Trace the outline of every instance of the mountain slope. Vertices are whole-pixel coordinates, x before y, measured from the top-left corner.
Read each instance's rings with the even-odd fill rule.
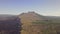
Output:
[[[42,34],[45,29],[48,28],[48,31],[53,32],[54,34],[56,34],[56,30],[54,30],[56,28],[54,27],[55,25],[53,26],[53,31],[49,29],[52,28],[52,27],[50,27],[51,25],[49,25],[47,26],[46,23],[57,23],[60,22],[60,20],[59,19],[60,17],[59,18],[54,16],[53,18],[52,16],[43,16],[38,14],[34,12],[23,13],[19,15],[19,17],[20,18],[23,25],[22,25],[23,30],[21,31],[21,34],[38,34],[39,33],[39,34]],[[34,24],[33,22],[35,22],[38,23],[38,24]],[[39,24],[39,23],[41,23],[41,20],[43,22],[42,24]],[[43,23],[45,23],[44,25]],[[37,22],[36,21],[37,21]],[[39,21],[39,22],[38,22]],[[38,24],[39,24],[39,25]],[[49,27],[48,27],[49,26]],[[42,31],[43,30],[43,31]]]
[[[26,13],[22,13],[21,15],[19,15],[21,19],[22,23],[30,25],[28,24],[31,24],[31,22],[39,20],[43,20],[43,16],[38,14],[34,12],[30,12]]]
[[[24,24],[22,25],[23,29],[21,32],[23,33],[21,34],[29,34],[30,31],[32,33],[30,34],[34,34],[36,32],[32,32],[32,27],[30,27],[32,24],[32,22],[37,21],[39,21],[44,20],[44,16],[38,14],[34,12],[30,12],[26,13],[23,13],[19,15],[20,18],[22,23]],[[34,29],[34,28],[33,27],[33,29]]]

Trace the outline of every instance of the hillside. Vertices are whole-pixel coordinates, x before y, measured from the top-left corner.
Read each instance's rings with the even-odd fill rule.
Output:
[[[21,19],[22,23],[30,25],[29,24],[33,21],[43,20],[43,16],[38,14],[34,12],[29,12],[27,13],[23,13],[19,15]]]
[[[57,25],[60,24],[60,20],[59,19],[60,17],[59,18],[54,16],[42,16],[42,15],[40,15],[34,12],[23,13],[19,15],[19,18],[21,18],[21,21],[23,25],[22,25],[23,30],[21,31],[21,34],[43,34],[43,32],[49,31],[49,33],[51,33],[51,34],[56,34],[57,32],[56,31],[58,28],[55,27],[60,26],[60,25]],[[51,28],[51,24],[53,24]],[[46,30],[48,28],[48,30]],[[55,28],[57,29],[55,30]],[[55,24],[57,24],[55,25]],[[53,29],[51,30],[51,29]],[[54,23],[55,23],[55,24]],[[44,31],[45,30],[45,31]],[[45,34],[45,33],[44,34]],[[48,34],[48,33],[47,34]]]
[[[45,20],[44,16],[38,14],[34,12],[29,12],[27,13],[23,13],[18,16],[21,18],[21,22],[23,23],[22,28],[23,26],[22,34],[29,34],[29,32],[32,34],[33,34],[36,32],[32,32],[31,28],[32,30],[32,27],[29,26],[32,26],[32,22],[37,21]],[[38,28],[37,32],[39,30]],[[33,28],[34,29],[34,26]],[[35,29],[36,29],[36,28],[35,27]]]
[[[45,20],[43,19],[43,16],[36,13],[34,12],[23,13],[19,15],[20,18],[21,18],[21,21],[23,25],[22,26],[23,27],[22,34],[29,34],[29,31],[30,33],[33,34],[33,32],[31,33],[32,30],[34,29],[35,26],[32,27],[29,27],[32,26],[32,22],[34,22],[34,21]],[[5,29],[5,26],[7,30],[8,28],[11,29],[14,28],[13,26],[18,22],[20,22],[18,21],[19,20],[19,18],[17,18],[18,16],[17,15],[8,15],[8,14],[2,14],[0,15],[0,26],[2,30],[4,28]],[[39,29],[38,30],[35,28],[38,31]],[[17,18],[17,19],[16,18]],[[7,25],[8,25],[8,26]],[[2,27],[1,26],[2,26]],[[7,26],[7,27],[6,26]],[[10,28],[11,27],[11,28]],[[33,28],[33,29],[32,28]],[[14,29],[13,29],[14,30]],[[34,33],[35,33],[35,32]]]

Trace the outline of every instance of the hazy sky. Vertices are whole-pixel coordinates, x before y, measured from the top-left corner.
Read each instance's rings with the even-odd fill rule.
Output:
[[[60,0],[0,0],[0,14],[19,14],[23,12],[34,11],[38,13],[43,15],[56,16],[60,16]]]

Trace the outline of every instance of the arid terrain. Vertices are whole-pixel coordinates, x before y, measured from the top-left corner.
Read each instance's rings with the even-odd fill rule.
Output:
[[[45,16],[38,14],[34,12],[30,12],[26,13],[23,13],[18,16],[21,18],[22,25],[22,29],[21,34],[60,34],[60,17],[52,16]]]

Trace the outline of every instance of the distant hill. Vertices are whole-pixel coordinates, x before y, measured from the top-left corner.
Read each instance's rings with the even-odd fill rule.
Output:
[[[55,20],[60,20],[60,16],[45,16],[45,18],[50,20],[51,19],[52,20],[57,19]]]
[[[9,20],[13,19],[17,17],[17,15],[13,15],[5,14],[0,14],[0,21],[3,20]]]

